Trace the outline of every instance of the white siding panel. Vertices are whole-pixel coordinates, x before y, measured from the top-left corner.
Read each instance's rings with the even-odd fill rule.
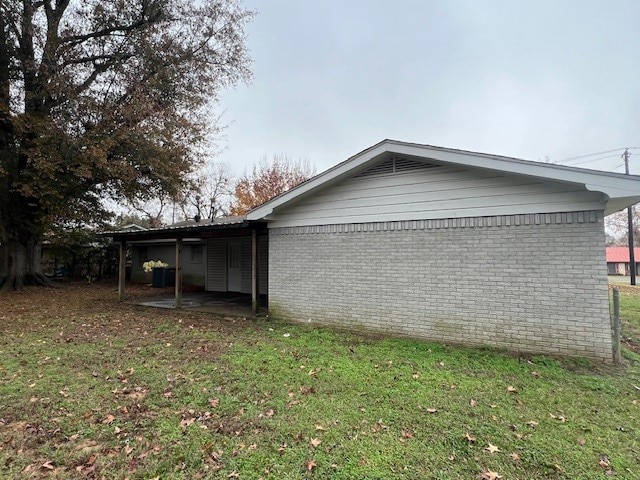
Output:
[[[207,260],[206,265],[206,291],[217,291],[222,292],[227,291],[227,242],[223,239],[212,239],[207,241],[206,252],[206,256]]]
[[[274,212],[271,228],[291,226],[441,218],[568,211],[599,210],[604,208],[602,194],[578,189],[575,184],[565,184],[558,182],[544,182],[525,177],[510,177],[482,170],[447,167],[436,167],[414,172],[372,176],[347,179],[280,212]]]

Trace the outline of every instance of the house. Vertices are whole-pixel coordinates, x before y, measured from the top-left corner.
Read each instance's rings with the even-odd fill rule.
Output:
[[[616,246],[612,247],[606,247],[606,254],[607,270],[609,275],[630,275],[630,252],[628,246]],[[640,262],[640,247],[634,247],[634,253],[636,264],[636,272],[639,272]]]
[[[176,279],[176,307],[181,305],[180,273],[184,238],[201,238],[205,245],[205,289],[216,291],[250,291],[257,309],[260,292],[267,292],[269,314],[294,321],[460,344],[492,346],[518,351],[611,359],[612,352],[603,217],[640,201],[640,177],[534,162],[494,155],[388,140],[384,140],[231,222],[153,230],[128,234],[111,234],[118,242],[158,239],[175,239]]]

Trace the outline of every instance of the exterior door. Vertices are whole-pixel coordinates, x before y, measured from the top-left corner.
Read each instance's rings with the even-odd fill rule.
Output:
[[[228,269],[227,280],[227,290],[233,292],[241,292],[242,262],[242,250],[240,242],[234,242],[232,243],[228,243],[227,260]]]

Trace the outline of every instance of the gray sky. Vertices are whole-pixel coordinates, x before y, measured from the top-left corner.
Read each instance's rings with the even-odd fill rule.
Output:
[[[230,124],[220,144],[225,149],[218,159],[229,163],[237,176],[265,155],[283,154],[308,160],[319,172],[386,138],[540,160],[558,161],[571,157],[622,147],[640,147],[640,4],[639,0],[589,1],[453,1],[245,0],[245,4],[259,13],[248,27],[248,42],[254,61],[254,81],[222,95],[223,121]],[[576,165],[611,170],[623,163],[615,151],[614,157]],[[632,173],[640,174],[640,149],[631,150]],[[607,154],[568,162],[574,164],[607,156]]]

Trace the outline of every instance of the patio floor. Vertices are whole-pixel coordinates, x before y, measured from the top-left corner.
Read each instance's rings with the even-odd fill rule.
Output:
[[[197,292],[183,294],[182,303],[182,308],[186,310],[205,312],[226,315],[242,316],[246,317],[254,315],[251,308],[251,295],[245,294],[226,292]],[[173,309],[175,300],[173,295],[135,300],[134,304],[158,308],[162,308]],[[266,300],[265,296],[261,296],[260,305],[266,305]],[[261,313],[266,314],[266,308],[262,307]]]

